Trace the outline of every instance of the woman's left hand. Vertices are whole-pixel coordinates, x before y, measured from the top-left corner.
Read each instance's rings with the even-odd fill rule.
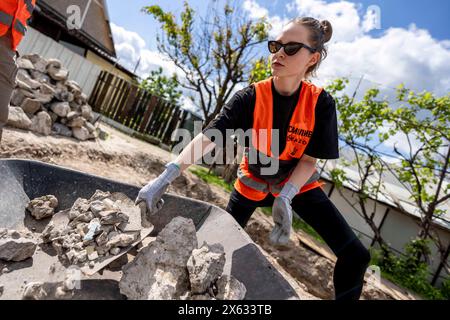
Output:
[[[286,245],[289,241],[292,222],[292,209],[289,198],[284,196],[279,196],[275,198],[272,209],[272,214],[275,225],[269,237],[270,242],[274,245]]]

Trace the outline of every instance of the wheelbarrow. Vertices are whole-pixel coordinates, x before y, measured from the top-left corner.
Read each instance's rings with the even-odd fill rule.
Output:
[[[177,195],[163,194],[165,204],[159,213],[152,232],[149,236],[154,238],[176,215],[192,219],[196,227],[198,243],[221,243],[225,249],[226,261],[223,274],[231,274],[245,285],[247,291],[245,300],[263,299],[298,299],[297,293],[289,283],[265,257],[258,247],[232,217],[223,209],[205,202]],[[44,229],[48,221],[33,219],[25,209],[28,202],[37,197],[50,194],[56,196],[59,201],[58,210],[69,209],[78,197],[89,198],[97,189],[105,191],[123,193],[133,200],[138,195],[139,187],[88,174],[74,170],[33,160],[3,159],[0,163],[0,227],[12,229],[27,229],[37,235]],[[8,263],[2,262],[9,272],[0,275],[0,285],[4,285],[4,291],[0,299],[20,299],[23,286],[28,282],[40,281],[49,284],[64,280],[65,275],[62,269],[51,274],[48,269],[59,260],[56,255],[37,249],[33,257],[21,262]],[[120,271],[101,270],[103,271],[88,277],[83,277],[73,299],[124,299],[119,290]]]

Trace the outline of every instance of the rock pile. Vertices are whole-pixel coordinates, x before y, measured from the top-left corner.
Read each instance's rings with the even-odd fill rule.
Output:
[[[33,131],[45,135],[55,134],[65,136],[72,136],[79,140],[96,139],[97,133],[94,125],[96,120],[91,108],[87,103],[87,97],[76,82],[68,79],[68,70],[62,68],[61,62],[56,59],[45,59],[36,54],[22,56],[16,60],[19,68],[17,73],[16,84],[10,103],[8,124],[14,127]]]
[[[195,227],[191,219],[176,217],[161,231],[155,240],[141,250],[133,261],[124,266],[122,278],[119,285],[121,293],[125,295],[130,299],[148,300],[157,299],[175,299],[198,300],[220,299],[227,300],[241,300],[245,297],[246,291],[245,286],[232,276],[224,275],[223,270],[225,263],[225,254],[223,246],[219,244],[209,245],[205,243],[197,250],[197,240]]]
[[[47,226],[42,233],[42,239],[44,243],[51,243],[58,255],[63,261],[73,265],[83,265],[87,264],[91,267],[94,267],[94,263],[112,255],[118,255],[122,249],[132,244],[139,237],[138,232],[133,232],[125,231],[129,218],[127,214],[121,211],[117,203],[110,199],[112,193],[97,190],[90,199],[78,198],[73,205],[68,213],[69,221],[67,225],[62,226],[60,225],[56,226],[51,221]],[[36,202],[34,199],[31,203]]]

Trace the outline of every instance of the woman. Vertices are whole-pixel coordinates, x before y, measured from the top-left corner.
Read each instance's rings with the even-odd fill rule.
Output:
[[[336,112],[334,100],[326,91],[304,80],[315,72],[327,53],[324,44],[331,39],[332,27],[328,21],[320,22],[312,17],[296,18],[288,23],[276,40],[268,42],[273,77],[253,84],[235,94],[222,111],[183,151],[175,160],[166,165],[166,170],[157,178],[140,190],[137,201],[146,201],[149,211],[158,211],[163,204],[162,196],[169,184],[191,164],[199,159],[201,155],[195,155],[194,150],[203,150],[202,155],[208,153],[216,144],[212,139],[211,128],[224,134],[226,129],[251,129],[253,133],[238,170],[238,175],[226,209],[243,228],[257,207],[272,206],[272,213],[275,225],[270,235],[270,241],[276,245],[286,245],[289,239],[293,211],[317,231],[337,257],[333,278],[336,300],[357,300],[361,296],[364,275],[370,259],[370,255],[337,209],[324,192],[315,167],[316,159],[334,159],[339,157]],[[269,173],[267,163],[276,169]]]

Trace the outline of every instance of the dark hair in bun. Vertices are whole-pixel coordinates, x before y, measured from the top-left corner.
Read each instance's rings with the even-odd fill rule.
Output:
[[[309,67],[306,73],[306,76],[312,75],[315,76],[317,70],[321,63],[327,56],[327,49],[325,45],[331,38],[333,33],[333,29],[331,23],[327,20],[320,21],[314,18],[310,17],[299,17],[289,21],[306,27],[309,31],[309,44],[314,48],[321,54],[320,60],[314,65]]]

